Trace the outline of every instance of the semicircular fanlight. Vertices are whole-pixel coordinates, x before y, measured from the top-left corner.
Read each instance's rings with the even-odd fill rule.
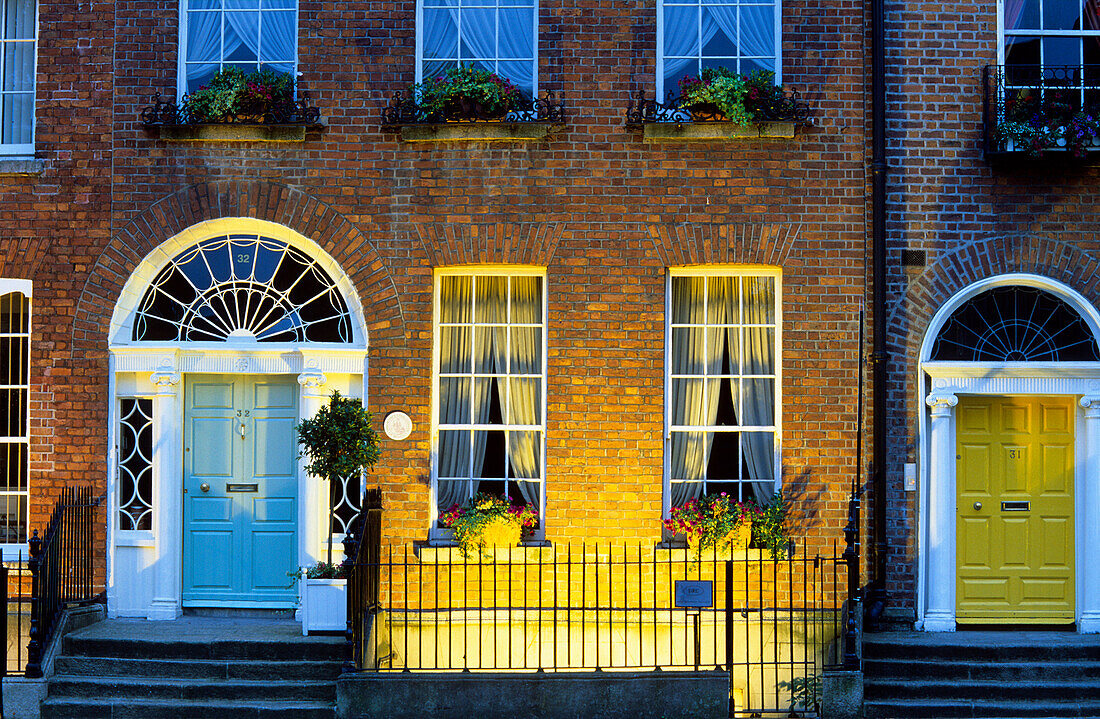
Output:
[[[1092,332],[1079,313],[1064,301],[1049,292],[1026,286],[1006,286],[991,289],[968,300],[952,314],[938,336],[931,352],[930,360],[992,362],[1100,361],[1100,349]]]
[[[133,341],[235,342],[309,342],[352,343],[350,312],[331,278],[314,259],[283,241],[255,235],[230,235],[205,239],[176,256],[153,280],[139,305],[133,327]]]

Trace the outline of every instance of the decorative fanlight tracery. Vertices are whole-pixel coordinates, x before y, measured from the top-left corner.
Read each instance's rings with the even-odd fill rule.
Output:
[[[353,337],[350,313],[333,280],[317,261],[286,242],[261,236],[236,234],[205,239],[176,256],[153,280],[138,307],[131,337],[136,341],[170,341],[215,342],[220,341],[352,343]]]
[[[1025,286],[1005,286],[991,289],[968,300],[955,310],[943,327],[932,349],[930,360],[938,361],[1016,362],[1100,361],[1100,350],[1091,329],[1076,310],[1057,296],[1037,288]]]

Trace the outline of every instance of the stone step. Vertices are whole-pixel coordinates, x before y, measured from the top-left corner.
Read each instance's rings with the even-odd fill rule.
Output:
[[[154,637],[125,638],[90,636],[74,633],[65,637],[63,654],[69,656],[111,657],[120,658],[184,660],[252,660],[275,661],[338,661],[343,658],[344,646],[342,638],[312,638],[308,641],[286,642],[239,639],[191,640],[184,638],[158,639]]]
[[[300,661],[147,659],[112,657],[70,656],[62,655],[55,660],[55,672],[60,675],[76,675],[88,677],[170,677],[203,680],[221,679],[240,680],[334,680],[341,672],[342,663],[338,661]]]
[[[863,656],[865,660],[894,659],[913,661],[944,661],[999,662],[1012,661],[1035,662],[1100,662],[1100,641],[1089,635],[1078,635],[1067,633],[1044,633],[1041,639],[1030,639],[1026,633],[1020,635],[1006,634],[987,637],[980,641],[974,639],[975,631],[925,635],[901,634],[895,639],[889,634],[864,635]]]
[[[964,704],[975,701],[1018,702],[1058,702],[1069,697],[1082,702],[1094,702],[1100,705],[1100,679],[1090,678],[1089,680],[1052,682],[1014,682],[994,680],[930,681],[916,679],[904,682],[882,682],[877,679],[865,682],[864,689],[866,699],[876,700],[905,699],[919,698],[930,701],[952,701]]]
[[[885,700],[865,700],[864,705],[864,719],[905,719],[912,718],[927,719],[931,717],[946,719],[961,717],[976,718],[993,718],[1024,717],[1031,719],[1061,719],[1069,717],[1100,717],[1100,702],[1071,701],[1055,702],[1011,702],[995,700],[979,701],[935,701],[918,698]]]
[[[50,697],[41,704],[41,719],[334,719],[335,712],[331,703],[307,702],[199,701],[181,702],[172,700]]]
[[[864,657],[865,676],[868,682],[929,681],[941,680],[947,681],[977,680],[1015,682],[1048,682],[1089,680],[1100,676],[1100,662],[1025,662],[1015,661],[994,662],[960,661],[945,658],[929,659],[873,659]]]
[[[280,702],[305,703],[314,702],[332,704],[336,698],[335,684],[331,681],[260,681],[176,679],[141,677],[86,677],[55,674],[48,683],[48,696],[53,697],[78,698],[175,700],[188,702],[201,701],[254,701],[258,703],[271,703]]]

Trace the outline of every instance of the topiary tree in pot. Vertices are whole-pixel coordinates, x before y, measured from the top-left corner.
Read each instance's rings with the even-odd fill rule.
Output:
[[[306,471],[312,475],[329,481],[329,508],[327,524],[328,542],[327,563],[331,565],[332,555],[331,528],[333,506],[332,487],[343,477],[356,477],[376,463],[379,457],[379,437],[373,427],[371,413],[364,408],[361,399],[342,396],[338,391],[333,391],[328,403],[322,407],[313,418],[305,419],[296,427],[301,452],[299,456],[308,460],[305,466]]]

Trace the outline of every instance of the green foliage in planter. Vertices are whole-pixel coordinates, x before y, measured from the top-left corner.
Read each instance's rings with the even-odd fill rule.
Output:
[[[786,526],[788,507],[781,491],[765,503],[757,505],[753,519],[751,547],[768,550],[771,559],[782,559],[787,556],[789,548],[789,538]]]
[[[309,579],[347,579],[346,568],[343,564],[336,564],[318,561],[317,563],[304,569],[305,577]]]
[[[248,73],[236,67],[227,67],[216,74],[207,84],[184,96],[181,107],[195,123],[212,122],[229,122],[238,117],[293,116],[295,108],[293,78],[288,74],[266,69]]]
[[[679,106],[690,111],[694,107],[712,107],[725,116],[728,121],[744,126],[754,122],[773,120],[793,120],[797,118],[799,109],[796,101],[784,88],[774,83],[774,72],[755,70],[746,75],[741,75],[725,67],[705,68],[699,77],[685,76],[679,83],[680,95]]]
[[[508,539],[517,529],[520,537],[530,536],[538,526],[538,512],[530,506],[513,504],[510,498],[503,499],[487,493],[479,493],[463,505],[455,504],[439,517],[440,526],[452,528],[454,539],[467,559],[479,556],[492,557],[487,548],[511,543]]]
[[[374,465],[379,459],[379,437],[372,425],[371,414],[364,408],[360,399],[341,396],[338,391],[333,391],[328,403],[322,407],[313,418],[306,419],[296,426],[301,453],[298,457],[308,459],[305,468],[309,474],[328,480],[331,486],[343,478],[357,478],[361,473]],[[331,541],[329,543],[328,560],[331,564]],[[330,491],[329,518],[332,512]]]
[[[1088,107],[1081,109],[1078,92],[1050,87],[1041,93],[1037,90],[1026,88],[1015,92],[1005,99],[1002,113],[994,126],[993,141],[998,149],[1006,151],[1011,140],[1013,151],[1020,151],[1034,157],[1042,156],[1046,150],[1063,148],[1078,157],[1084,157],[1088,148],[1100,143],[1100,108]]]
[[[442,74],[427,78],[411,88],[411,93],[417,104],[421,118],[426,120],[465,119],[477,119],[479,113],[482,118],[500,117],[513,110],[521,109],[528,101],[520,89],[509,80],[489,71],[467,66],[446,69]]]

